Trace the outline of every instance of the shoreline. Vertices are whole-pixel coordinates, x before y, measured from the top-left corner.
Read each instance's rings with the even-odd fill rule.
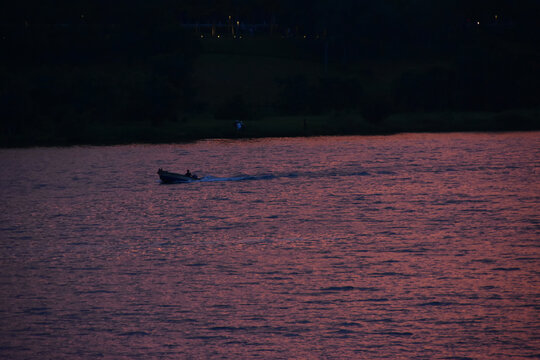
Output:
[[[367,121],[359,113],[336,113],[321,115],[268,116],[250,120],[244,120],[245,127],[239,132],[235,129],[234,120],[216,119],[210,116],[196,116],[178,121],[155,124],[148,122],[141,122],[117,124],[90,123],[82,124],[76,129],[56,128],[48,131],[36,129],[25,136],[17,138],[4,134],[0,142],[0,148],[56,147],[63,146],[104,146],[134,144],[178,144],[210,139],[250,139],[280,137],[345,136],[380,136],[404,133],[498,132],[527,132],[540,130],[540,109],[521,109],[499,112],[459,112],[409,113],[393,114],[378,122]]]

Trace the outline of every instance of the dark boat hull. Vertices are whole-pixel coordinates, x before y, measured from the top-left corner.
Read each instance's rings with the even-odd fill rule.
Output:
[[[160,178],[160,180],[164,183],[183,183],[197,180],[199,179],[193,176],[192,177],[179,174],[162,170],[161,169],[157,171]]]

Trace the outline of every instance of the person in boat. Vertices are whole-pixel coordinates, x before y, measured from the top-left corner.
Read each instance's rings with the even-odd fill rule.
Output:
[[[185,176],[190,177],[190,178],[193,177],[193,176],[190,171],[189,169],[188,169],[185,174]]]

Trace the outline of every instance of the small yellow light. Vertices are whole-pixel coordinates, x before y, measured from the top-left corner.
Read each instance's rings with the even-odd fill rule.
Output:
[[[201,34],[200,37],[203,38],[204,38],[204,35]]]
[[[236,23],[238,27],[240,22],[238,20]]]
[[[220,35],[217,35],[217,38],[220,38]]]
[[[498,20],[498,14],[495,14],[494,16],[495,20]]]
[[[480,22],[478,21],[475,23],[478,25],[480,25]]]

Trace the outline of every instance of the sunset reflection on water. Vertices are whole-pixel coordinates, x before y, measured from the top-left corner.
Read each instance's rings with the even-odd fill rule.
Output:
[[[539,249],[539,173],[540,137],[538,133],[505,134],[416,134],[382,137],[336,137],[234,141],[205,141],[183,145],[134,146],[0,150],[2,204],[0,219],[0,311],[0,355],[5,358],[96,358],[116,359],[151,358],[322,358],[399,359],[422,358],[524,359],[538,356]],[[198,183],[160,185],[155,172],[157,168],[181,172],[188,168],[204,178]]]

